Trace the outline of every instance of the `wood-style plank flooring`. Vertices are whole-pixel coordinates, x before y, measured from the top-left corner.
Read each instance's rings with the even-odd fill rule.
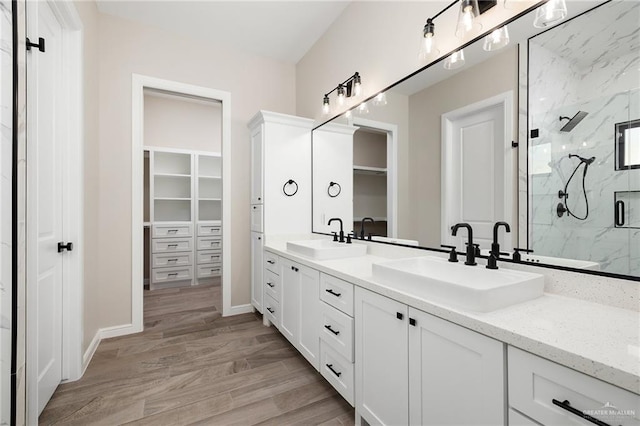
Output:
[[[218,309],[221,305],[220,284],[185,288],[144,291],[145,331],[138,334],[103,340],[81,380],[60,385],[39,418],[40,424],[81,425],[99,424],[108,425],[124,424],[147,425],[244,425],[263,424],[274,425],[297,424],[353,425],[355,411],[336,392],[273,327],[264,327],[258,314],[246,314],[224,318]]]

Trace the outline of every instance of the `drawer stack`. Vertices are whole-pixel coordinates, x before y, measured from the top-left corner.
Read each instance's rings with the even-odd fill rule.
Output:
[[[320,333],[320,372],[347,401],[353,406],[355,397],[354,384],[354,288],[352,284],[326,274],[321,274],[320,281],[321,314]]]
[[[151,250],[151,270],[150,289],[180,285],[191,285],[193,281],[193,229],[190,223],[180,223],[170,224],[153,225],[152,229]]]
[[[280,326],[279,317],[280,319],[280,303],[281,277],[279,271],[279,257],[269,252],[264,252],[264,268],[263,272],[264,290],[264,317],[272,323],[278,330]]]
[[[197,244],[196,257],[197,261],[196,272],[198,283],[220,276],[222,272],[222,228],[219,221],[213,221],[209,222],[198,222],[197,229]]]

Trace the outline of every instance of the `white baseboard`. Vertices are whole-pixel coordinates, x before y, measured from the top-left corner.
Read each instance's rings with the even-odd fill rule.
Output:
[[[137,333],[132,324],[128,324],[124,325],[102,328],[97,330],[87,349],[83,355],[82,364],[82,370],[79,379],[83,376],[100,343],[103,339]]]
[[[100,338],[103,339],[122,336],[125,335],[137,333],[144,330],[139,330],[134,327],[133,324],[126,324],[124,325],[115,326],[103,328],[100,329]]]
[[[97,330],[94,336],[87,349],[83,355],[81,373],[79,378],[81,378],[84,374],[101,341],[100,333],[101,335],[101,330]]]
[[[228,313],[227,313],[223,316],[230,316],[248,313],[253,312],[254,307],[250,304],[243,304],[245,305],[241,305],[231,306]]]

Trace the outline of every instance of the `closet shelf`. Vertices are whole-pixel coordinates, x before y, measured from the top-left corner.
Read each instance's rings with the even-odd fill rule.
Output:
[[[189,174],[184,174],[164,173],[154,173],[154,176],[157,177],[162,177],[181,178],[189,178],[192,176]]]
[[[354,165],[353,167],[354,173],[358,174],[371,175],[386,175],[387,173],[387,168],[373,167]]]
[[[220,198],[214,198],[202,197],[198,199],[201,201],[222,201],[222,199]]]
[[[198,177],[202,179],[207,179],[220,180],[223,178],[220,176],[215,176],[199,175]]]
[[[190,197],[186,198],[182,197],[156,197],[155,196],[154,201],[190,201],[191,199]]]

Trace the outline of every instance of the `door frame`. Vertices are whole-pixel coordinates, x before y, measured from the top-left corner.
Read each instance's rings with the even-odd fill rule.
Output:
[[[58,88],[63,93],[65,101],[61,120],[63,135],[61,142],[64,152],[63,157],[67,160],[63,168],[63,232],[64,240],[74,242],[74,250],[63,257],[62,312],[62,382],[79,380],[83,372],[82,356],[84,281],[84,166],[83,61],[83,25],[80,17],[72,1],[46,1],[61,25],[62,29],[62,60],[65,65],[65,72]],[[29,226],[38,215],[28,207],[33,203],[33,194],[26,190],[26,244],[27,248],[26,261],[26,354],[27,359],[37,359],[36,332],[36,311],[28,308],[36,290],[29,283],[36,272],[31,261],[34,254],[36,236],[29,232]],[[36,424],[38,416],[36,400],[37,394],[37,372],[33,363],[25,362],[26,374],[26,414],[27,424]],[[27,178],[32,181],[34,169],[29,167],[29,157],[27,157]],[[33,128],[27,119],[27,136],[33,132]],[[27,35],[32,39],[37,38],[37,34],[27,31]],[[27,72],[27,86],[32,81]],[[29,99],[27,90],[27,111],[29,111]],[[30,54],[44,54],[35,50]],[[27,2],[27,20],[30,15]]]
[[[387,233],[389,238],[397,238],[398,230],[398,181],[397,174],[398,152],[398,125],[352,116],[350,124],[354,126],[371,128],[377,130],[385,131],[387,135]]]
[[[131,333],[141,332],[144,328],[143,315],[143,292],[144,272],[143,263],[144,259],[143,246],[143,219],[144,187],[143,183],[144,153],[144,88],[168,91],[177,95],[192,96],[214,100],[222,103],[222,226],[222,254],[223,258],[222,291],[223,316],[232,315],[236,313],[231,305],[231,202],[231,96],[230,92],[137,74],[133,73],[132,78],[132,231],[132,316]]]
[[[452,157],[453,145],[453,122],[458,119],[469,114],[493,107],[498,106],[502,107],[504,124],[504,166],[503,180],[505,184],[504,195],[504,208],[503,215],[512,227],[518,227],[512,220],[518,216],[514,211],[513,201],[514,197],[513,191],[516,186],[513,180],[518,177],[514,175],[514,150],[512,143],[514,132],[513,125],[514,121],[513,100],[514,92],[511,90],[443,114],[441,118],[441,174],[442,178],[441,185],[441,244],[451,244],[451,236],[444,224],[449,211],[453,208],[451,197],[446,196],[450,191],[455,170]],[[517,247],[517,230],[511,232],[511,242],[513,247]]]

